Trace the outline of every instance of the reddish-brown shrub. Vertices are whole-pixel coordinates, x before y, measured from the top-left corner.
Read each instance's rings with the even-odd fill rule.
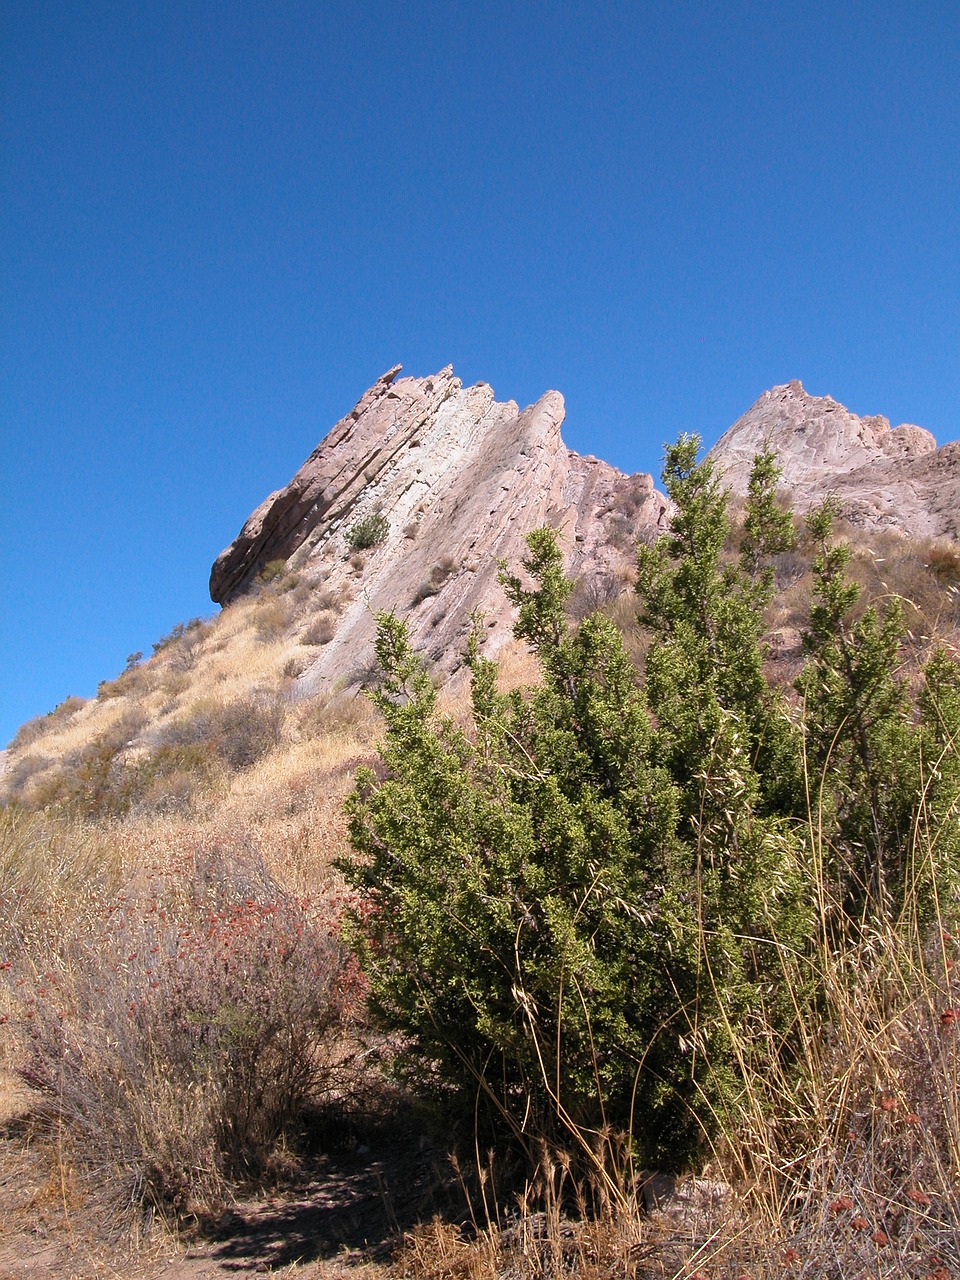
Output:
[[[279,1140],[290,1135],[305,1104],[332,1087],[341,1036],[361,999],[359,973],[340,940],[340,905],[285,894],[253,860],[245,867],[214,852],[198,858],[187,877],[92,902],[81,925],[52,942],[22,915],[0,958],[0,972],[24,1051],[18,1073],[44,1097],[39,1114],[67,1143],[70,1157],[106,1194],[112,1208],[196,1212],[217,1207],[231,1178],[255,1175],[268,1167]]]

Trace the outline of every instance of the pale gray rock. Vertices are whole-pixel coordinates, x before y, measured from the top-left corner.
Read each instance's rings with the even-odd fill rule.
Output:
[[[809,396],[797,380],[767,391],[722,437],[710,452],[730,489],[745,495],[753,456],[767,445],[774,450],[783,472],[781,486],[799,512],[805,512],[833,492],[845,515],[852,523],[871,529],[894,528],[913,535],[960,537],[960,442],[938,447],[932,434],[921,427],[906,423],[893,429],[883,415],[859,417],[831,398]]]
[[[644,1206],[648,1213],[655,1213],[677,1225],[682,1225],[689,1230],[696,1231],[708,1230],[717,1224],[729,1210],[729,1202],[732,1190],[730,1184],[717,1180],[653,1173],[641,1184]]]

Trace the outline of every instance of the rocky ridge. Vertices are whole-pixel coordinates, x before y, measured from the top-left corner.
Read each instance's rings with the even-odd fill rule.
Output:
[[[829,493],[835,495],[847,520],[868,530],[895,529],[916,536],[943,536],[960,539],[960,441],[938,446],[930,431],[910,423],[894,427],[882,415],[859,417],[830,397],[810,396],[798,380],[766,391],[710,451],[731,490],[745,495],[753,456],[767,444],[774,449],[783,472],[781,486],[799,512],[807,511]]]
[[[352,684],[370,662],[375,613],[381,609],[394,609],[407,619],[414,645],[445,668],[460,660],[473,612],[488,613],[487,647],[492,653],[510,632],[503,594],[496,580],[498,558],[517,563],[524,551],[523,535],[542,524],[556,527],[570,573],[584,575],[601,590],[613,590],[628,571],[637,537],[653,537],[665,524],[667,504],[647,475],[628,476],[596,458],[579,456],[566,448],[559,433],[565,412],[563,396],[551,390],[522,412],[514,402],[499,403],[486,383],[465,388],[449,367],[428,378],[398,378],[400,365],[384,374],[328,434],[285,488],[270,495],[250,516],[237,539],[216,559],[211,576],[211,598],[224,605],[253,586],[266,565],[280,560],[331,604],[330,637],[300,677],[301,693],[338,679]],[[358,522],[381,516],[384,539],[363,551],[351,547]]]
[[[406,618],[414,644],[446,671],[459,663],[474,612],[487,614],[487,650],[494,653],[510,632],[510,618],[496,577],[499,558],[516,564],[525,551],[523,535],[544,523],[557,529],[569,572],[583,580],[588,596],[598,601],[627,588],[636,540],[651,539],[666,526],[669,506],[648,475],[627,476],[609,464],[568,451],[561,437],[564,397],[551,390],[522,412],[514,402],[497,402],[488,384],[464,387],[450,366],[427,378],[401,377],[399,365],[384,374],[330,431],[287,485],[264,500],[212,566],[211,597],[223,605],[252,589],[267,565],[280,564],[314,591],[314,613],[327,614],[326,632],[298,681],[303,694],[334,682],[357,683],[370,667],[376,611],[391,608]],[[710,453],[733,492],[745,494],[752,460],[768,444],[782,466],[782,489],[801,513],[833,492],[847,520],[868,530],[895,529],[912,535],[960,538],[960,442],[938,447],[931,433],[910,423],[893,428],[884,416],[859,417],[831,398],[810,396],[797,381],[769,390],[728,430]],[[351,546],[357,525],[372,518],[380,520],[383,539],[363,551]]]

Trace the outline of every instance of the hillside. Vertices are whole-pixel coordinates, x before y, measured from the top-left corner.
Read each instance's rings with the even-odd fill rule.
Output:
[[[893,428],[884,416],[859,417],[828,396],[817,397],[807,394],[799,381],[769,389],[722,437],[711,451],[732,490],[744,494],[753,457],[765,445],[773,449],[783,470],[781,485],[796,510],[805,513],[829,492],[835,496],[847,521],[867,531],[894,530],[916,536],[960,537],[960,441],[938,446],[932,434],[921,427],[906,423]]]
[[[154,1208],[189,1230],[215,1233],[196,1265],[170,1260],[168,1280],[264,1263],[319,1277],[550,1274],[544,1249],[581,1277],[695,1275],[718,1229],[726,1235],[707,1274],[714,1280],[784,1274],[784,1250],[867,1261],[894,1232],[878,1205],[886,1203],[925,1240],[910,1276],[949,1278],[960,1261],[949,1242],[956,1168],[941,1157],[953,1119],[942,1111],[928,1028],[936,1027],[937,1070],[957,1070],[942,971],[951,927],[920,967],[872,936],[856,956],[838,952],[832,1001],[850,973],[870,974],[823,1042],[813,1037],[798,1119],[767,1129],[759,1101],[749,1120],[760,1146],[719,1148],[685,1200],[628,1187],[625,1166],[592,1182],[566,1151],[529,1193],[530,1215],[510,1218],[475,1242],[460,1228],[443,1132],[430,1128],[381,1070],[395,1045],[364,1013],[364,983],[342,935],[345,908],[357,901],[335,865],[351,850],[342,806],[362,765],[382,784],[384,721],[361,691],[375,683],[372,647],[377,610],[396,609],[429,665],[450,723],[449,758],[477,739],[462,663],[472,613],[483,612],[481,655],[497,658],[497,688],[524,690],[543,676],[528,646],[511,636],[517,614],[496,574],[499,557],[518,567],[532,528],[555,529],[564,569],[577,583],[565,607],[571,628],[596,608],[622,633],[639,684],[652,634],[637,623],[636,550],[668,530],[674,507],[647,476],[628,476],[562,445],[563,398],[551,391],[524,411],[454,377],[400,378],[392,369],[323,440],[288,485],[259,506],[212,568],[216,617],[179,624],[88,701],[73,699],[22,727],[8,750],[0,797],[0,901],[7,932],[0,949],[0,1053],[0,1274],[102,1274],[117,1245],[157,1238]],[[793,383],[765,393],[710,454],[736,498],[721,563],[731,572],[744,541],[745,458],[769,444],[783,465],[780,506],[796,512],[797,545],[770,557],[772,599],[763,616],[766,678],[802,719],[793,682],[804,660],[800,634],[810,626],[817,543],[798,517],[830,491],[842,505],[833,533],[849,553],[848,578],[862,590],[851,618],[900,600],[904,617],[897,668],[917,717],[924,667],[938,642],[960,653],[960,545],[956,540],[956,445],[938,448],[926,432],[857,416]],[[810,1176],[811,1204],[793,1220],[757,1200],[757,1186],[790,1150]],[[377,1217],[380,1244],[411,1230],[393,1271],[363,1251],[356,1212]],[[283,1089],[236,1073],[237,1045],[244,1063],[293,1064]],[[528,786],[524,711],[503,740],[520,744],[503,774]],[[796,1153],[816,1114],[829,1129],[818,1163]],[[838,1240],[847,1197],[871,1230]],[[17,1269],[41,1239],[52,1241],[39,1272]],[[842,1124],[871,1137],[855,1159],[845,1151]],[[285,1237],[303,1217],[316,1233]],[[630,716],[616,714],[605,731],[615,735]],[[276,1113],[262,1105],[276,1094],[288,1099]],[[188,1009],[176,1026],[163,1011]],[[160,1232],[168,1258],[179,1247]]]
[[[264,500],[213,566],[210,588],[213,600],[226,605],[256,584],[267,565],[294,573],[327,602],[328,639],[298,679],[305,693],[339,680],[352,684],[371,644],[374,615],[383,608],[400,610],[406,618],[416,645],[447,670],[463,651],[471,613],[482,611],[489,616],[488,652],[495,652],[510,633],[496,576],[498,559],[517,560],[527,531],[545,524],[560,530],[569,572],[593,582],[617,583],[628,569],[635,539],[651,537],[664,524],[665,502],[648,475],[626,476],[600,460],[571,453],[562,442],[563,397],[552,390],[521,412],[514,402],[498,403],[489,385],[464,388],[449,367],[430,378],[398,378],[399,366],[382,376],[331,430],[285,488]]]
[[[398,378],[399,366],[382,376],[328,433],[286,487],[266,498],[211,568],[211,595],[225,607],[212,619],[180,624],[154,645],[155,654],[102,684],[96,700],[72,699],[22,728],[4,756],[4,792],[41,804],[76,784],[92,809],[171,811],[194,792],[181,775],[223,763],[249,763],[283,742],[299,739],[316,716],[317,698],[344,703],[371,678],[376,612],[396,609],[436,670],[449,676],[461,667],[472,616],[483,615],[485,654],[517,649],[511,639],[513,617],[496,578],[498,560],[520,561],[526,532],[545,524],[558,530],[567,570],[579,583],[574,605],[581,612],[598,604],[610,609],[630,628],[635,546],[662,533],[670,514],[650,475],[627,476],[602,461],[570,452],[562,443],[563,398],[552,391],[521,412],[513,402],[498,403],[487,385],[464,388],[449,368],[429,378]],[[743,496],[753,453],[768,444],[778,454],[782,500],[801,514],[830,492],[839,502],[868,592],[895,591],[908,602],[908,620],[918,636],[955,626],[954,563],[960,504],[960,443],[941,447],[921,428],[855,416],[828,397],[812,397],[794,383],[767,391],[709,454],[733,492]],[[810,584],[789,557],[778,569],[782,595],[770,619],[778,652],[794,647]],[[90,780],[98,769],[107,780],[122,761],[135,766],[123,797]]]

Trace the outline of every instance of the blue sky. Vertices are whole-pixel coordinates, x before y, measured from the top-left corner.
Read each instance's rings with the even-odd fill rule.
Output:
[[[209,612],[208,567],[258,501],[288,478],[329,427],[394,362],[421,376],[452,362],[459,376],[526,405],[552,386],[567,396],[566,443],[630,470],[658,470],[662,443],[686,429],[713,440],[769,386],[794,378],[858,411],[921,423],[943,441],[960,436],[960,6],[946,3],[696,2],[601,4],[323,2],[31,0],[3,7],[0,30],[2,201],[0,205],[0,590],[0,740],[71,692],[85,696],[178,621]]]

